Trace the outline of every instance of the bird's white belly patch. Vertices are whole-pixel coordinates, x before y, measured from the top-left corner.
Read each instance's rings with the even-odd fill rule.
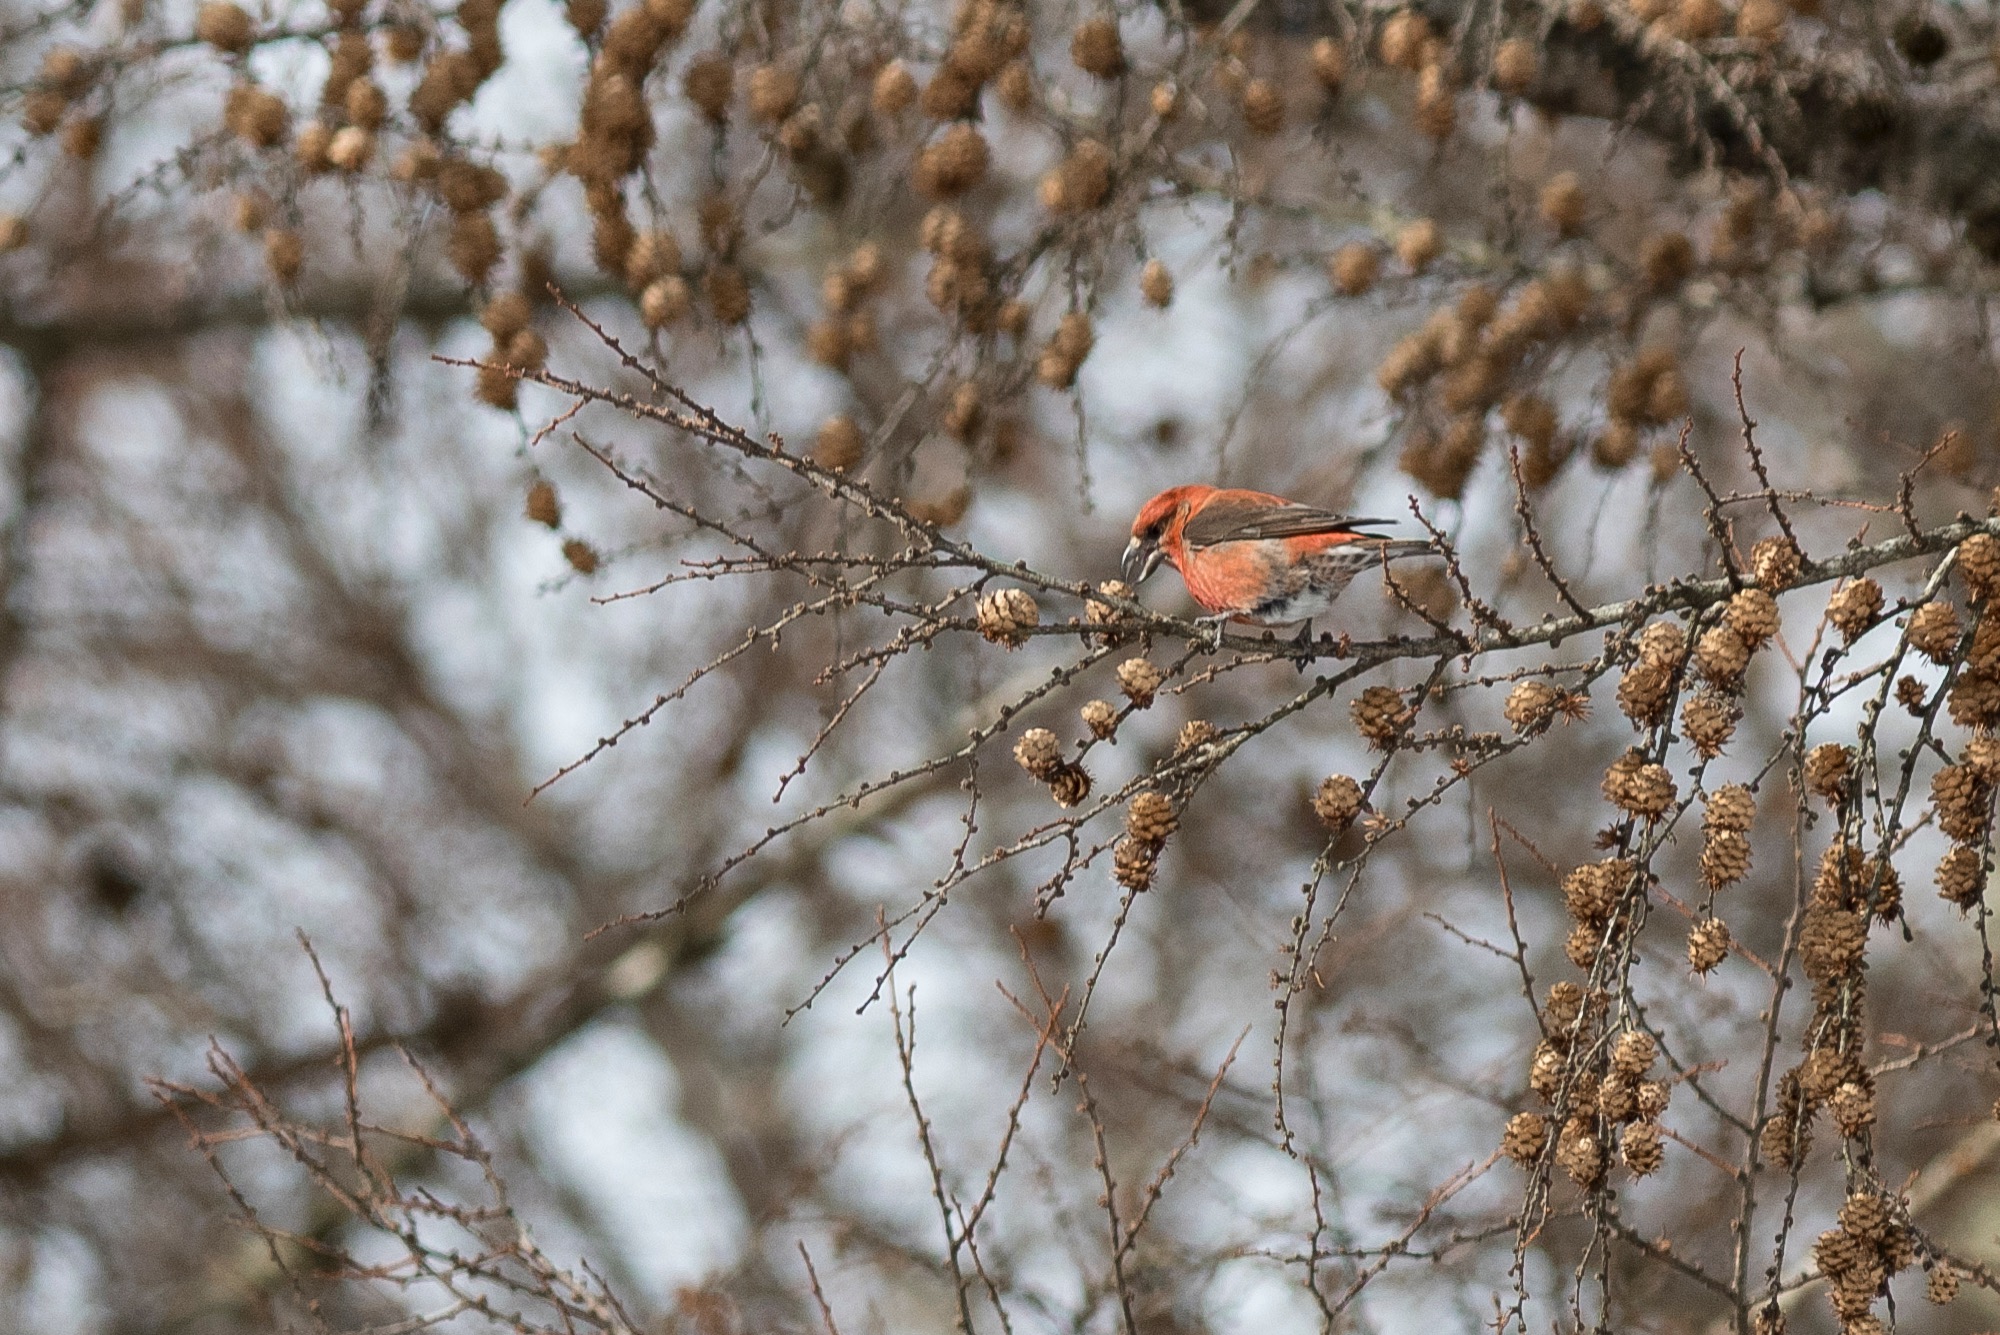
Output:
[[[1277,596],[1260,603],[1254,611],[1256,620],[1271,624],[1283,624],[1309,620],[1329,610],[1359,571],[1376,560],[1374,552],[1335,552],[1322,553],[1302,563],[1291,572],[1290,586]]]

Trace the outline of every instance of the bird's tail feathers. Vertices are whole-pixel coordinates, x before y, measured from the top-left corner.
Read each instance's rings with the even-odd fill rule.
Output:
[[[1389,560],[1418,555],[1435,555],[1437,550],[1434,544],[1426,539],[1392,539],[1381,542],[1382,557]]]

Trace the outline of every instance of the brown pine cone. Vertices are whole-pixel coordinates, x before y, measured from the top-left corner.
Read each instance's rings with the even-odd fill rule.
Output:
[[[1558,1138],[1557,1163],[1576,1184],[1587,1189],[1593,1187],[1602,1180],[1606,1166],[1604,1149],[1589,1120],[1573,1117],[1564,1127]]]
[[[1823,852],[1813,888],[1812,902],[1836,908],[1855,908],[1865,890],[1865,855],[1859,847],[1847,842],[1844,837],[1836,837],[1835,841]]]
[[[1751,571],[1756,583],[1769,592],[1776,593],[1790,587],[1797,577],[1802,563],[1802,556],[1796,544],[1786,535],[1774,535],[1757,541],[1751,552]]]
[[[1565,980],[1551,986],[1544,1002],[1544,1013],[1550,1029],[1559,1035],[1567,1036],[1582,1016],[1585,998],[1582,989],[1575,983]]]
[[[1727,956],[1731,939],[1727,925],[1721,919],[1709,918],[1696,923],[1689,933],[1687,950],[1690,966],[1697,975],[1704,976],[1715,969]]]
[[[1114,79],[1125,73],[1127,66],[1116,18],[1097,17],[1086,20],[1074,30],[1071,46],[1071,59],[1078,68],[1101,79]]]
[[[818,431],[811,455],[813,462],[824,468],[838,472],[850,470],[862,459],[865,443],[862,432],[852,418],[845,415],[837,415],[826,420]]]
[[[1416,709],[1395,688],[1379,685],[1366,688],[1351,704],[1350,711],[1357,729],[1376,749],[1388,750],[1404,737],[1416,716]]]
[[[1948,710],[1953,721],[1960,726],[1990,728],[2000,723],[2000,679],[1963,671],[1955,680],[1948,697]]]
[[[1647,1073],[1658,1057],[1657,1043],[1650,1035],[1638,1030],[1628,1030],[1619,1034],[1613,1045],[1611,1059],[1612,1068],[1636,1082]]]
[[[1969,593],[1975,598],[1986,600],[2000,585],[2000,541],[1988,534],[1978,533],[1967,539],[1958,549],[1957,563],[1959,572]]]
[[[1017,763],[1033,777],[1045,781],[1052,779],[1060,770],[1063,763],[1061,745],[1055,734],[1045,728],[1033,728],[1024,733],[1016,743],[1013,753]]]
[[[1706,835],[1699,862],[1703,883],[1717,889],[1739,882],[1747,876],[1751,863],[1751,846],[1746,835],[1740,832],[1727,830],[1711,830]]]
[[[1900,879],[1892,863],[1880,854],[1867,859],[1863,866],[1860,884],[1863,893],[1872,894],[1872,913],[1879,921],[1888,922],[1900,916],[1902,896]]]
[[[1667,621],[1655,621],[1647,625],[1636,639],[1636,655],[1639,661],[1678,667],[1686,657],[1686,641],[1684,632],[1677,624]]]
[[[1677,794],[1673,779],[1664,766],[1646,761],[1642,752],[1633,748],[1608,768],[1603,783],[1603,790],[1607,798],[1623,811],[1649,820],[1657,818],[1672,806]]]
[[[1338,831],[1346,829],[1361,811],[1363,803],[1362,789],[1354,779],[1345,775],[1333,775],[1323,780],[1313,799],[1313,809],[1318,818],[1331,829]]]
[[[1939,827],[1947,836],[1962,842],[1972,842],[1984,832],[1990,812],[1992,788],[1982,780],[1970,764],[1944,766],[1932,777],[1931,794],[1937,810]]]
[[[1766,1160],[1778,1165],[1796,1166],[1802,1162],[1811,1145],[1811,1129],[1809,1123],[1800,1124],[1795,1115],[1780,1112],[1767,1120],[1759,1134],[1760,1151]]]
[[[1636,1082],[1625,1074],[1614,1071],[1601,1082],[1598,1092],[1597,1111],[1605,1120],[1616,1123],[1631,1122],[1638,1115]]]
[[[979,633],[989,641],[1011,648],[1018,648],[1028,640],[1030,631],[1039,624],[1039,610],[1036,601],[1026,590],[1011,587],[998,590],[981,598],[977,605],[977,622]]]
[[[1275,85],[1264,79],[1252,79],[1243,89],[1240,104],[1245,126],[1257,137],[1270,137],[1282,130],[1285,120],[1285,106],[1283,96]]]
[[[1872,625],[1881,612],[1884,600],[1880,585],[1871,578],[1864,576],[1851,581],[1838,590],[1830,599],[1827,608],[1827,618],[1840,632],[1845,642],[1851,644]]]
[[[1538,44],[1528,38],[1514,37],[1500,43],[1493,60],[1493,83],[1498,90],[1509,95],[1518,95],[1527,91],[1535,79],[1539,66]]]
[[[1217,727],[1207,720],[1195,719],[1184,724],[1177,735],[1175,750],[1176,755],[1188,753],[1207,745],[1220,735]]]
[[[1865,920],[1858,912],[1822,905],[1811,905],[1806,911],[1799,944],[1801,963],[1808,977],[1816,982],[1838,979],[1850,975],[1861,962],[1865,950],[1867,930]]]
[[[1962,759],[1982,781],[1990,785],[2000,782],[2000,738],[1989,736],[1977,736],[1967,742]]]
[[[1838,1087],[1860,1074],[1859,1065],[1852,1056],[1832,1046],[1821,1046],[1811,1051],[1797,1069],[1801,1093],[1809,1106],[1817,1107],[1829,1099]]]
[[[1150,887],[1154,878],[1159,850],[1158,845],[1128,837],[1119,839],[1113,850],[1113,877],[1118,884],[1132,890],[1142,891]]]
[[[1546,1101],[1553,1101],[1559,1091],[1567,1069],[1563,1056],[1552,1044],[1545,1040],[1538,1045],[1531,1060],[1529,1079],[1530,1088]]]
[[[1982,677],[2000,677],[2000,617],[1982,614],[1976,623],[1964,661],[1964,670]]]
[[[1888,1239],[1893,1220],[1893,1214],[1889,1202],[1877,1193],[1863,1191],[1851,1194],[1837,1213],[1842,1230],[1866,1244],[1879,1246]]]
[[[1092,782],[1090,776],[1081,766],[1066,763],[1049,782],[1052,797],[1060,807],[1069,808],[1077,806],[1088,796]]]
[[[1134,795],[1127,807],[1126,832],[1132,839],[1156,845],[1163,843],[1177,828],[1178,817],[1173,803],[1166,795],[1151,791],[1143,791]]]
[[[1865,1241],[1841,1227],[1820,1233],[1812,1249],[1815,1262],[1827,1276],[1838,1278],[1871,1265],[1873,1248]]]
[[[1162,672],[1149,660],[1139,656],[1121,662],[1115,673],[1121,690],[1137,708],[1144,709],[1150,706],[1163,679]]]
[[[1602,927],[1579,921],[1566,938],[1564,947],[1566,956],[1578,969],[1587,972],[1592,968],[1605,935]]]
[[[1702,635],[1698,642],[1695,657],[1696,664],[1703,677],[1717,689],[1726,692],[1734,692],[1740,685],[1751,658],[1751,648],[1731,625],[1725,622],[1712,627]]]
[[[1742,832],[1750,830],[1756,814],[1755,796],[1747,786],[1740,784],[1727,784],[1709,793],[1704,814],[1704,829]]]
[[[1090,597],[1085,603],[1085,621],[1092,626],[1103,626],[1119,622],[1124,616],[1111,603]],[[1098,584],[1098,591],[1105,595],[1131,600],[1135,598],[1135,591],[1122,580],[1109,580]],[[1112,633],[1103,633],[1099,638],[1101,642],[1108,644],[1122,643],[1131,637]]]
[[[1986,880],[1985,860],[1978,847],[1957,843],[1939,862],[1935,875],[1940,897],[1963,909],[1969,909],[1982,898]]]
[[[1690,743],[1703,759],[1713,759],[1720,754],[1732,736],[1739,716],[1738,708],[1726,698],[1707,691],[1701,691],[1691,696],[1682,709],[1682,727]]]
[[[1637,727],[1646,728],[1659,723],[1670,700],[1676,669],[1673,664],[1643,659],[1625,669],[1616,694],[1620,709]]]
[[[1524,1166],[1532,1165],[1538,1159],[1547,1139],[1547,1121],[1541,1114],[1529,1111],[1516,1114],[1507,1124],[1501,1144],[1501,1151],[1513,1161]]]
[[[1896,686],[1896,699],[1913,717],[1922,717],[1928,709],[1928,692],[1922,683],[1913,676],[1905,674],[1898,679]]]
[[[1503,716],[1519,734],[1529,734],[1546,726],[1556,711],[1561,694],[1557,688],[1538,678],[1519,682],[1510,691],[1503,705]]]
[[[1565,877],[1562,888],[1567,909],[1579,923],[1599,926],[1608,920],[1631,881],[1632,864],[1623,858],[1578,866]]]
[[[1908,637],[1910,645],[1931,661],[1941,665],[1949,662],[1956,651],[1961,632],[1957,609],[1948,602],[1935,601],[1924,604],[1912,613],[1908,623]]]
[[[1663,1161],[1662,1136],[1657,1125],[1651,1122],[1637,1122],[1625,1128],[1620,1141],[1621,1158],[1635,1177],[1644,1177],[1658,1171]]]
[[[1806,756],[1803,768],[1804,779],[1808,789],[1823,798],[1831,805],[1837,805],[1845,795],[1851,775],[1854,753],[1852,748],[1839,744],[1827,743],[1816,747]]]
[[[1770,592],[1762,588],[1751,587],[1734,594],[1724,609],[1724,620],[1750,650],[1754,651],[1776,634],[1780,623],[1776,601]]]
[[[1672,1086],[1663,1081],[1644,1081],[1637,1087],[1636,1100],[1639,1117],[1646,1121],[1657,1121],[1669,1107]]]
[[[1828,1107],[1843,1136],[1851,1138],[1859,1135],[1876,1121],[1875,1094],[1870,1086],[1849,1080],[1837,1087],[1828,1101]]]

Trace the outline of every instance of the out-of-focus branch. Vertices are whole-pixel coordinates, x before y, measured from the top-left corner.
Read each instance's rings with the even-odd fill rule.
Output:
[[[0,344],[15,349],[32,362],[51,362],[69,353],[135,347],[152,349],[197,335],[223,331],[253,332],[270,327],[275,316],[308,324],[320,323],[368,327],[385,316],[399,324],[426,329],[476,314],[477,302],[463,285],[427,275],[388,295],[391,304],[385,309],[385,292],[379,282],[356,280],[316,282],[275,302],[269,291],[257,287],[215,298],[205,295],[189,301],[164,296],[156,302],[123,289],[98,309],[81,302],[40,313],[27,303],[0,310]],[[562,289],[583,302],[616,290],[598,274],[581,273],[560,278]]]

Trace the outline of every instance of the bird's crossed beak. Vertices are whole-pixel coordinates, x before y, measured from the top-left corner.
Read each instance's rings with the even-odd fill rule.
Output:
[[[1124,550],[1121,563],[1122,571],[1126,582],[1136,587],[1152,574],[1163,560],[1164,554],[1157,543],[1148,542],[1134,535]]]

